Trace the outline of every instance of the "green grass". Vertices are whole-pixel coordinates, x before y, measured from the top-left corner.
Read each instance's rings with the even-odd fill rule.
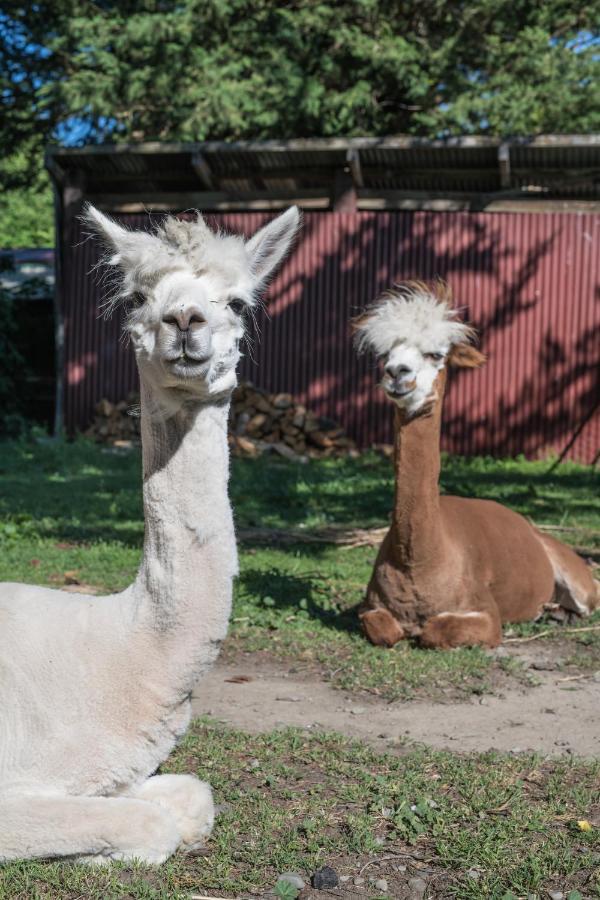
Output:
[[[236,585],[232,629],[226,652],[267,650],[279,658],[317,669],[337,686],[350,690],[367,690],[388,698],[488,691],[494,662],[480,647],[446,652],[424,651],[404,641],[391,652],[369,646],[358,630],[354,609],[360,601],[376,554],[374,548],[347,549],[324,544],[305,544],[271,547],[245,542],[241,549],[241,573]],[[102,448],[83,440],[71,444],[26,442],[3,445],[0,460],[0,579],[64,585],[66,571],[83,583],[107,592],[123,588],[132,578],[138,564],[143,533],[139,453]],[[348,527],[382,526],[388,521],[393,487],[392,464],[373,453],[356,460],[312,460],[305,466],[270,457],[257,460],[233,460],[231,491],[238,527],[313,529],[333,524]],[[587,467],[568,463],[548,477],[548,462],[446,459],[442,481],[444,491],[500,500],[539,523],[560,525],[575,529],[560,535],[567,541],[587,547],[594,556],[600,547],[600,502],[597,475]],[[540,629],[540,625],[526,625],[514,633],[527,634]],[[600,646],[600,635],[590,634],[580,639]]]
[[[197,722],[163,770],[194,773],[212,782],[217,803],[225,805],[204,857],[177,856],[158,870],[117,866],[98,872],[59,862],[16,864],[0,869],[0,897],[13,900],[133,898],[178,900],[211,891],[234,898],[271,889],[281,871],[298,871],[307,881],[313,871],[326,863],[342,874],[356,876],[366,863],[371,863],[366,873],[378,877],[385,870],[392,896],[404,896],[402,885],[426,866],[430,897],[502,898],[508,890],[519,898],[533,893],[540,899],[547,889],[578,890],[586,898],[599,897],[600,830],[580,831],[576,821],[596,817],[600,811],[600,765],[567,760],[549,761],[531,755],[503,756],[494,753],[466,756],[411,747],[402,756],[382,755],[336,734],[309,735],[292,729],[255,737],[207,721]],[[389,866],[389,856],[408,865],[405,873],[395,873]],[[363,896],[373,898],[381,895],[371,888]]]
[[[194,772],[213,783],[218,804],[226,804],[204,857],[177,856],[158,870],[115,865],[100,872],[61,863],[20,863],[0,868],[0,899],[177,900],[204,893],[241,897],[272,889],[279,871],[296,870],[306,878],[321,864],[333,865],[340,874],[386,875],[390,896],[405,896],[407,878],[427,872],[428,896],[469,900],[533,896],[540,900],[550,888],[586,898],[599,897],[600,766],[572,760],[549,761],[527,755],[459,755],[406,746],[398,756],[382,755],[336,735],[313,735],[291,730],[252,737],[207,721],[198,722],[163,770]],[[357,631],[354,608],[361,598],[376,552],[371,548],[346,549],[318,543],[269,547],[246,541],[242,548],[231,635],[225,653],[260,650],[320,673],[345,690],[368,690],[387,698],[488,690],[497,664],[481,649],[426,652],[404,642],[389,653],[370,646]],[[82,441],[74,443],[16,443],[0,447],[0,579],[63,585],[68,576],[107,591],[125,587],[138,566],[143,530],[138,452],[114,453]],[[238,527],[313,529],[332,524],[348,527],[380,526],[387,521],[392,493],[392,465],[373,454],[357,460],[313,461],[303,467],[273,458],[233,462],[232,495]],[[587,468],[569,463],[547,477],[548,463],[447,459],[442,483],[446,491],[497,499],[541,523],[568,526],[564,539],[598,554],[600,514],[596,476]],[[570,649],[574,657],[597,645],[598,633],[582,633]],[[544,626],[530,624],[513,629],[523,635],[538,633]],[[361,895],[372,900],[380,896],[367,879]],[[590,819],[595,826],[589,834],[577,828],[578,819]],[[511,660],[502,662],[510,677],[523,677]],[[393,870],[394,860],[407,864],[406,873]]]

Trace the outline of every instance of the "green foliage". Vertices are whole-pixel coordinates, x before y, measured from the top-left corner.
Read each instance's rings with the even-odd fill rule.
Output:
[[[44,0],[35,4],[6,0],[0,13],[0,84],[4,110],[0,126],[0,185],[0,248],[51,244],[51,197],[45,180],[39,181],[44,145],[67,139],[77,143],[149,140],[193,141],[412,134],[435,138],[463,134],[521,135],[556,132],[588,133],[600,130],[599,58],[597,47],[600,0],[585,4],[492,0],[293,0],[285,4],[267,0]]]
[[[82,139],[166,139],[195,140],[410,133],[428,135],[488,132],[502,134],[599,130],[600,110],[594,83],[599,64],[592,39],[600,16],[599,0],[583,5],[550,0],[542,4],[522,0],[509,4],[500,0],[349,0],[345,2],[298,0],[283,4],[268,0],[94,0],[47,0],[34,5],[8,1],[0,26],[0,58],[11,142],[50,136],[73,115],[82,123]]]
[[[15,318],[15,301],[9,296],[7,291],[0,289],[0,437],[16,436],[24,430],[25,424],[19,412],[19,390],[23,383],[26,372],[25,360],[17,349],[14,340],[17,330]]]
[[[53,202],[52,191],[48,175],[41,167],[40,158],[37,172],[30,164],[30,154],[22,150],[0,162],[0,182],[7,188],[0,192],[0,249],[44,247],[53,247],[54,241]]]

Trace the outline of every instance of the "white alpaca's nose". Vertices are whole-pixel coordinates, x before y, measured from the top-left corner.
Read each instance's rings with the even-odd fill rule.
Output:
[[[203,327],[207,324],[205,319],[200,309],[196,306],[191,306],[187,307],[180,307],[174,308],[166,312],[161,319],[163,323],[176,326],[181,332],[193,331]]]

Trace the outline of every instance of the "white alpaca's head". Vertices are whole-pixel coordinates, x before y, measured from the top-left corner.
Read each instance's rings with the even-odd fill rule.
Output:
[[[162,408],[174,410],[190,398],[205,400],[232,390],[236,383],[236,366],[240,357],[239,344],[244,334],[244,316],[257,302],[259,293],[289,248],[299,226],[300,216],[297,207],[292,207],[262,228],[251,238],[212,232],[199,213],[192,222],[169,217],[151,233],[126,229],[90,205],[85,212],[84,221],[98,233],[109,251],[103,262],[114,271],[111,296],[105,305],[110,310],[123,303],[127,311],[126,329],[134,346],[141,377],[152,387]]]
[[[485,357],[469,344],[475,333],[471,327],[457,318],[457,311],[452,308],[452,296],[449,287],[440,281],[431,286],[418,282],[406,282],[385,293],[353,323],[358,351],[371,351],[376,355],[383,369],[381,385],[388,397],[410,417],[426,410],[436,398],[434,386],[439,373],[448,365],[474,367],[483,364]]]

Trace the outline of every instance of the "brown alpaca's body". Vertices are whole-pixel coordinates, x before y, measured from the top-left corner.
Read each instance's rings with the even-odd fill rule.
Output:
[[[390,646],[405,637],[418,637],[424,646],[445,647],[474,644],[496,646],[502,641],[502,623],[535,620],[552,600],[583,615],[589,613],[598,603],[595,583],[587,566],[570,548],[538,532],[524,517],[493,501],[439,495],[439,439],[445,372],[441,372],[436,386],[437,399],[428,413],[407,421],[400,410],[396,414],[396,491],[392,525],[381,546],[360,614],[365,632],[373,643]]]
[[[434,646],[441,642],[434,640],[434,627],[426,623],[441,613],[486,612],[486,620],[466,619],[455,623],[441,622],[449,644],[453,644],[450,632],[463,638],[478,637],[484,624],[485,642],[496,646],[501,640],[501,623],[530,621],[536,618],[554,594],[554,575],[552,566],[538,534],[524,518],[492,501],[445,496],[440,498],[439,511],[442,528],[446,536],[441,545],[434,549],[430,560],[419,565],[397,563],[394,551],[395,540],[394,529],[390,529],[381,546],[367,592],[367,608],[383,607],[390,612],[407,637],[419,635],[427,642],[428,634]]]

